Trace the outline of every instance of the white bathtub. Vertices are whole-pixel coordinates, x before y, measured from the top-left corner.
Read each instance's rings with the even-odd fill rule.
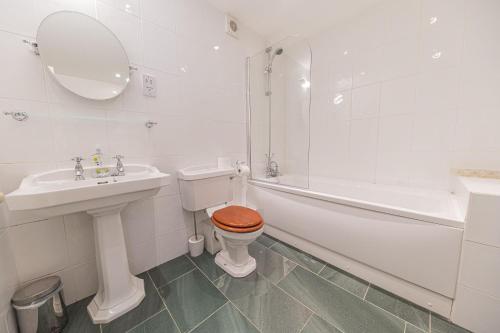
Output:
[[[248,202],[259,209],[266,222],[266,232],[290,243],[332,264],[363,278],[444,316],[449,317],[456,286],[464,223],[464,213],[456,196],[451,193],[393,186],[387,186],[310,178],[309,183],[311,189],[296,188],[281,184],[250,180]],[[286,182],[287,178],[280,178],[279,182]]]

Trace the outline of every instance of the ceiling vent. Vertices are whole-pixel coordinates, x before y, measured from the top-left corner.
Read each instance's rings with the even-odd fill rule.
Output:
[[[226,19],[225,30],[227,34],[235,38],[238,38],[239,30],[239,24],[237,20],[233,17],[229,15],[226,14],[225,19]]]

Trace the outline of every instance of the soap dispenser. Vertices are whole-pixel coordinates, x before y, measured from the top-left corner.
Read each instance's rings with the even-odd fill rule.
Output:
[[[95,177],[98,178],[108,177],[110,173],[108,168],[104,167],[102,150],[100,148],[96,148],[96,153],[92,156],[92,160],[96,166],[95,171]]]

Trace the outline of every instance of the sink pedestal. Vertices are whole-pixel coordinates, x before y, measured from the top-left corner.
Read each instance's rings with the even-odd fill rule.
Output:
[[[134,276],[130,273],[120,212],[127,204],[122,204],[113,206],[86,211],[93,217],[97,263],[98,277],[99,284],[97,293],[87,308],[92,320],[96,324],[102,324],[107,323],[129,311],[139,305],[145,296],[144,281]]]

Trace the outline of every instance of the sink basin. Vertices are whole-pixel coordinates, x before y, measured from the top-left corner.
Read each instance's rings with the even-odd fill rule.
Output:
[[[159,172],[157,168],[146,165],[130,164],[125,166],[125,176],[98,178],[91,177],[95,168],[85,168],[85,180],[74,181],[74,169],[61,169],[33,175],[25,178],[18,189],[6,195],[5,200],[9,209],[13,211],[28,211],[33,215],[45,218],[79,212],[86,212],[93,217],[99,285],[97,294],[87,308],[94,323],[98,324],[107,323],[124,314],[139,305],[145,296],[144,282],[130,273],[120,212],[130,202],[153,196],[163,187],[170,183],[170,175]],[[109,170],[114,170],[114,166],[108,166]]]
[[[14,211],[19,210],[35,210],[34,214],[49,217],[68,214],[136,200],[156,194],[151,192],[158,192],[160,187],[169,185],[170,175],[159,172],[154,166],[131,164],[125,166],[126,172],[125,176],[98,178],[92,178],[94,168],[85,169],[86,180],[74,181],[74,169],[59,169],[29,176],[24,179],[18,189],[6,195],[6,201],[9,209]],[[110,171],[115,167],[109,166]]]

